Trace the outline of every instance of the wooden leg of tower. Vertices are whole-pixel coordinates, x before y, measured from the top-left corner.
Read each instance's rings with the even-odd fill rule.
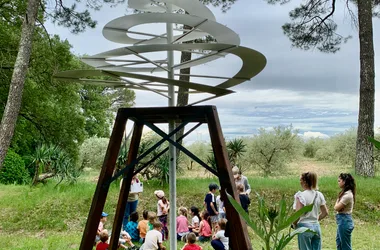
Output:
[[[228,201],[225,192],[226,190],[230,194],[240,203],[233,176],[228,155],[217,112],[216,107],[212,106],[207,111],[207,119],[213,150],[215,156],[219,180],[221,185],[221,197],[224,201],[229,229],[231,233],[229,239],[230,248],[236,250],[253,250],[248,236],[247,226],[240,216]]]
[[[112,229],[113,229],[112,237],[111,238],[109,250],[116,250],[118,245],[119,239],[119,233],[121,230],[122,223],[127,202],[128,196],[130,189],[130,184],[132,180],[133,174],[135,168],[135,164],[133,166],[127,169],[123,176],[124,179],[122,185],[119,196],[119,198]],[[143,124],[135,123],[132,137],[129,150],[128,155],[127,165],[131,164],[137,157],[139,147],[141,139],[143,128]]]
[[[80,250],[89,250],[93,249],[93,245],[96,237],[96,234],[101,216],[109,189],[109,181],[112,177],[114,170],[124,132],[127,119],[123,116],[121,112],[118,112],[115,122],[110,140],[105,157],[95,192],[93,198],[91,207],[89,212],[87,222],[84,231],[80,247]]]

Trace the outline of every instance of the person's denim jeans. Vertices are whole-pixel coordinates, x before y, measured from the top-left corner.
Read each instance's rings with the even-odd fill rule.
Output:
[[[315,234],[311,232],[307,232],[299,234],[298,235],[298,246],[300,250],[321,250],[322,243],[321,242],[321,231],[319,223],[297,223],[297,228],[301,227],[305,227],[310,229],[316,232]]]
[[[211,245],[214,249],[215,250],[225,250],[225,248],[222,242],[218,239],[215,239],[211,241]]]
[[[350,250],[352,249],[351,242],[351,238],[352,232],[354,228],[354,223],[351,214],[337,214],[336,217],[337,227],[337,231],[336,240],[337,250]]]
[[[123,219],[123,221],[122,226],[123,224],[123,230],[126,231],[127,224],[129,220],[129,217],[131,213],[137,210],[138,200],[131,202],[127,202]]]

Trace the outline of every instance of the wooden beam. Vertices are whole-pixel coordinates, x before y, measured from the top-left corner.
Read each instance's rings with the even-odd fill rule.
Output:
[[[127,170],[122,177],[124,178],[120,192],[117,206],[114,220],[113,227],[112,226],[113,231],[110,243],[109,250],[116,250],[118,246],[119,240],[119,234],[121,230],[122,223],[130,189],[130,183],[131,183],[135,167],[135,165],[130,166]],[[128,155],[127,165],[131,164],[137,157],[139,147],[141,139],[143,128],[143,123],[135,123],[135,124],[129,150]]]
[[[233,176],[223,135],[216,108],[215,106],[208,108],[207,113],[208,126],[213,150],[215,156],[219,179],[221,187],[221,191],[220,193],[226,209],[226,217],[229,222],[228,224],[231,234],[229,238],[229,245],[231,249],[238,250],[253,250],[248,235],[247,226],[238,213],[229,202],[225,192],[226,190],[230,194],[240,203],[239,197]]]
[[[80,247],[79,250],[89,250],[93,249],[93,245],[95,241],[96,235],[102,211],[103,211],[109,188],[109,185],[105,185],[112,176],[120,148],[127,120],[122,114],[122,112],[118,111],[114,126],[101,171],[95,192],[93,198],[91,207],[89,212]]]

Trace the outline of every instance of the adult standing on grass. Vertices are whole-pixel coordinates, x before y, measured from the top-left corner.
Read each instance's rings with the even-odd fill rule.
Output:
[[[235,184],[237,187],[240,183],[241,184],[244,186],[244,191],[249,197],[250,191],[251,193],[251,188],[249,184],[248,179],[246,176],[242,175],[241,170],[236,166],[235,165],[232,169],[233,174],[234,176]]]
[[[354,223],[352,217],[353,206],[355,202],[356,188],[356,184],[354,179],[352,175],[348,173],[341,173],[338,178],[338,184],[341,189],[334,207],[334,209],[337,213],[336,215],[337,229],[337,233],[336,240],[337,250],[352,250],[351,239],[352,232],[354,228]]]
[[[295,197],[295,201],[293,207],[297,211],[307,205],[313,204],[312,211],[302,215],[294,224],[297,228],[301,227],[305,227],[311,229],[316,233],[309,232],[305,232],[298,235],[298,246],[300,250],[320,250],[322,247],[322,238],[320,226],[319,221],[326,217],[328,215],[328,211],[325,200],[324,196],[321,192],[317,191],[317,174],[313,172],[308,172],[302,174],[300,178],[300,183],[303,190],[296,193],[294,197]]]
[[[123,221],[123,230],[126,231],[127,231],[127,223],[128,225],[130,215],[134,212],[137,211],[138,200],[139,198],[139,193],[132,193],[131,190],[130,190],[124,214]],[[137,177],[136,175],[132,177],[131,186],[134,184],[139,183],[140,183],[140,181]],[[122,185],[123,179],[121,179],[120,186],[121,189]]]

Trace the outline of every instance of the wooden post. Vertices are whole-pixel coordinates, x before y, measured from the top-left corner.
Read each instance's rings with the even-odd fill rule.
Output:
[[[226,190],[230,194],[240,203],[238,192],[237,192],[234,179],[232,173],[227,151],[216,108],[215,105],[206,110],[207,119],[210,136],[217,166],[219,180],[221,185],[221,198],[223,199],[226,210],[226,217],[229,222],[228,224],[231,234],[229,238],[229,245],[232,250],[253,250],[248,235],[247,226],[238,213],[229,202],[225,193]]]
[[[135,167],[134,165],[126,170],[123,176],[124,178],[120,192],[114,220],[112,233],[109,250],[116,250],[118,245],[119,239],[119,234],[121,230],[122,223],[127,202],[128,197],[130,190],[130,183],[131,183]],[[128,165],[137,158],[138,151],[141,139],[143,128],[143,124],[139,123],[135,123],[135,124],[128,154],[127,166]]]
[[[82,241],[80,246],[80,250],[89,250],[93,249],[93,244],[94,244],[101,214],[103,210],[109,188],[109,184],[108,182],[112,177],[114,170],[124,132],[127,119],[123,116],[122,112],[118,111],[114,126],[101,171],[95,192],[93,197],[92,204],[88,216],[86,225],[83,234]]]

